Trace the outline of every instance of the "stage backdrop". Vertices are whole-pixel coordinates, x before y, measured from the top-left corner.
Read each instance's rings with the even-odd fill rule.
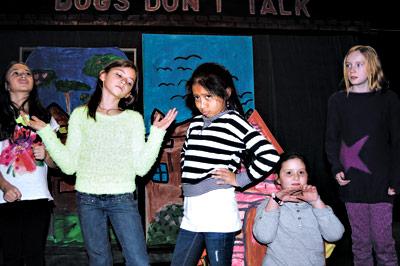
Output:
[[[89,97],[94,90],[99,72],[106,62],[119,58],[126,58],[124,52],[117,48],[108,47],[102,48],[74,48],[52,47],[38,47],[31,52],[27,60],[27,64],[33,69],[35,81],[39,89],[39,95],[42,103],[46,106],[54,102],[61,106],[68,114],[76,107],[87,102]]]

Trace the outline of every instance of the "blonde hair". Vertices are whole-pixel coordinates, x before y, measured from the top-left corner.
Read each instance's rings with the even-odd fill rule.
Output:
[[[380,60],[377,53],[371,46],[357,45],[351,48],[347,53],[344,59],[343,64],[344,82],[345,80],[346,91],[349,92],[352,85],[350,83],[346,66],[346,62],[349,55],[354,52],[358,51],[364,56],[366,60],[366,64],[368,79],[368,86],[371,91],[376,91],[381,90],[385,80]]]

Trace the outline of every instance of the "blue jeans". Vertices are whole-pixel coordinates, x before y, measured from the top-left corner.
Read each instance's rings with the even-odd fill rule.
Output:
[[[235,232],[227,233],[205,232],[192,232],[184,229],[180,229],[173,255],[171,266],[196,266],[199,260],[205,247],[207,251],[207,255],[210,262],[211,266],[230,266],[232,262],[233,247],[236,233]]]
[[[113,266],[111,249],[108,232],[108,218],[113,227],[115,233],[121,245],[126,265],[149,265],[149,259],[147,254],[145,241],[139,213],[137,207],[137,202],[134,198],[133,193],[104,195],[97,195],[78,192],[77,197],[78,210],[81,227],[85,245],[89,258],[89,264],[95,266]]]

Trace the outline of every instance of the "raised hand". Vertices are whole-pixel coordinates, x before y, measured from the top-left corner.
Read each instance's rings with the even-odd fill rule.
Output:
[[[319,199],[319,195],[317,190],[315,186],[309,185],[304,185],[302,189],[302,191],[298,196],[297,194],[297,198],[303,201],[310,203],[315,201]]]
[[[277,192],[276,195],[276,196],[284,202],[300,202],[300,201],[297,196],[300,192],[301,194],[302,187],[300,186],[295,186],[297,187],[292,187],[283,189]]]
[[[157,114],[154,120],[153,125],[158,128],[166,130],[171,124],[175,119],[178,113],[179,112],[174,108],[169,110],[163,119],[161,119],[161,114]]]
[[[298,199],[309,203],[310,204],[315,208],[324,208],[326,207],[325,203],[321,200],[318,192],[315,186],[309,185],[304,185],[302,191],[302,193],[297,196]]]
[[[33,116],[29,119],[28,120],[28,115],[22,111],[21,110],[20,114],[23,119],[28,126],[36,130],[37,131],[43,129],[46,125],[47,124],[35,116]]]
[[[275,193],[276,197],[280,199],[281,201],[286,202],[300,202],[296,195],[301,192],[302,187],[300,186],[295,186],[297,187],[292,187],[283,189]],[[280,207],[276,201],[272,199],[272,195],[268,203],[265,208],[265,211],[269,212],[270,211],[276,209]]]

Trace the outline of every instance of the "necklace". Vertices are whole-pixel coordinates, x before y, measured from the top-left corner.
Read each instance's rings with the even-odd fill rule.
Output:
[[[118,114],[123,111],[122,109],[118,107],[119,108],[105,108],[100,105],[98,107],[99,111],[106,114],[107,115],[111,115],[113,111],[117,112],[114,114]]]

